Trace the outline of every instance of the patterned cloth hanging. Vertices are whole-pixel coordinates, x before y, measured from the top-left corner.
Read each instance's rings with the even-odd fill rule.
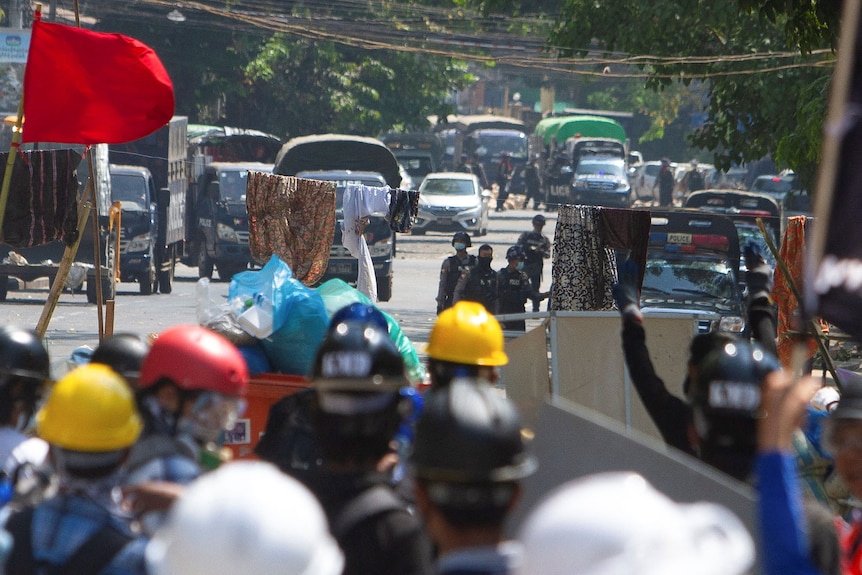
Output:
[[[390,189],[389,211],[387,217],[391,231],[404,233],[411,231],[414,219],[418,216],[418,208],[420,193],[417,191],[398,189]]]
[[[16,248],[22,248],[43,245],[56,240],[61,240],[68,245],[72,245],[77,237],[77,200],[78,182],[75,171],[81,160],[81,154],[70,149],[19,152],[16,156],[12,173],[2,232],[2,241]],[[0,180],[4,175],[9,153],[0,154]]]
[[[645,268],[646,252],[649,237],[650,215],[649,211],[606,208],[596,206],[562,205],[559,210],[553,249],[552,288],[549,309],[559,311],[588,311],[613,309],[612,285],[617,281],[617,265],[614,249],[626,249],[631,251],[630,257],[638,264],[642,275]]]
[[[266,263],[274,252],[291,268],[295,278],[308,286],[316,284],[323,276],[326,271],[335,228],[336,183],[250,171],[247,185],[246,202],[249,219],[249,242],[252,258],[259,263]]]

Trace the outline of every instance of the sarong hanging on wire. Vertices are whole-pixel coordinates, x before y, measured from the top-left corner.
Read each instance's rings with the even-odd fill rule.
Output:
[[[563,205],[559,211],[554,240],[552,278],[553,283],[549,309],[559,311],[581,311],[608,310],[613,308],[612,286],[617,280],[617,264],[614,249],[627,249],[631,251],[630,257],[638,264],[641,276],[645,268],[646,252],[649,237],[650,215],[649,211],[605,208],[595,206]]]
[[[72,245],[77,237],[77,200],[78,182],[75,171],[81,160],[81,154],[71,149],[24,151],[16,155],[11,179],[2,232],[2,241],[16,248],[39,246],[60,239],[67,245]],[[9,153],[2,153],[0,157],[0,182],[4,176]]]
[[[336,183],[257,172],[250,172],[247,184],[247,209],[249,217],[249,244],[252,258],[259,263],[265,263],[274,252],[291,268],[295,278],[308,286],[316,284],[323,276],[327,268],[335,228]]]

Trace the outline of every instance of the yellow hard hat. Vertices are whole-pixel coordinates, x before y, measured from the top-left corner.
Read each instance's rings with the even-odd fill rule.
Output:
[[[433,359],[469,365],[492,366],[505,365],[509,361],[504,349],[504,339],[500,323],[486,309],[481,303],[469,301],[461,301],[440,313],[431,332],[426,353]]]
[[[134,444],[141,432],[142,426],[131,390],[121,377],[107,366],[98,364],[87,364],[72,371],[55,384],[46,402],[36,415],[37,434],[49,443],[68,450],[88,452],[106,452],[125,448]]]

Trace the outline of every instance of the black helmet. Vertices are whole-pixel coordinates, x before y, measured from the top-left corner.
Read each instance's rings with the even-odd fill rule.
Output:
[[[13,380],[25,380],[39,385],[50,379],[50,365],[48,353],[37,334],[31,330],[6,325],[0,328],[0,387],[4,387]]]
[[[469,234],[463,231],[457,231],[453,236],[451,242],[453,246],[458,241],[464,243],[466,247],[471,247],[472,243]]]
[[[524,249],[519,245],[515,245],[510,247],[509,247],[506,253],[506,260],[515,259],[525,259]]]
[[[702,438],[724,446],[741,445],[754,445],[756,441],[756,423],[760,416],[761,386],[766,376],[781,367],[777,359],[757,344],[743,341],[733,341],[725,344],[707,355],[698,366],[697,379],[692,390],[692,404],[697,429]]]
[[[535,225],[539,225],[543,226],[546,224],[546,220],[545,216],[541,214],[536,214],[532,219],[532,223]]]
[[[134,387],[136,387],[140,376],[142,366],[150,348],[149,344],[140,336],[131,333],[117,333],[106,339],[95,349],[90,359],[91,363],[103,364],[110,367]]]
[[[418,478],[428,481],[463,483],[510,482],[529,476],[535,469],[537,461],[526,453],[521,433],[521,418],[514,404],[497,393],[486,382],[472,379],[456,379],[447,387],[432,390],[426,394],[423,411],[417,423],[415,444],[410,461]]]
[[[48,353],[35,331],[9,326],[2,326],[0,330],[0,424],[10,424],[20,428],[20,422],[13,421],[13,407],[23,404],[22,414],[28,417],[35,411],[43,386],[50,378],[50,365]]]
[[[388,332],[375,321],[364,321],[349,320],[331,324],[327,334],[317,353],[313,367],[312,378],[315,387],[320,391],[362,391],[369,392],[398,391],[408,383],[405,376],[404,361]]]

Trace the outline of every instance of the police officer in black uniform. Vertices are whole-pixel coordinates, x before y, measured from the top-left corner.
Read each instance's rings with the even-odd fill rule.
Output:
[[[405,416],[410,410],[411,400],[400,392],[409,385],[405,376],[403,359],[387,331],[374,321],[348,320],[332,323],[315,359],[312,376],[315,399],[310,421],[323,460],[307,483],[323,505],[332,532],[345,555],[344,575],[396,575],[429,573],[431,565],[431,546],[418,519],[410,512],[404,500],[392,489],[386,463],[392,460],[392,442]]]
[[[454,302],[454,293],[459,280],[469,272],[477,263],[476,255],[467,254],[467,249],[472,245],[470,236],[465,231],[458,231],[453,236],[451,242],[456,251],[454,255],[447,257],[442,263],[438,288],[438,293],[436,298],[438,315],[444,310],[452,306]]]
[[[478,251],[477,264],[465,275],[461,279],[456,286],[454,301],[457,302],[462,300],[479,302],[491,313],[496,313],[497,305],[497,273],[491,269],[491,263],[493,259],[493,248],[487,244],[483,244]]]
[[[536,291],[540,289],[542,277],[544,259],[550,258],[551,244],[550,239],[541,232],[546,223],[546,219],[542,214],[537,214],[532,219],[533,231],[522,233],[519,237],[517,243],[524,250],[525,258],[524,271],[530,280],[532,288]],[[539,300],[533,300],[532,312],[539,312]]]
[[[524,313],[527,299],[532,299],[537,302],[548,297],[548,293],[541,293],[533,288],[527,275],[524,271],[525,254],[520,245],[510,247],[507,251],[506,257],[509,265],[499,271],[497,279],[498,295],[498,314]],[[525,320],[515,320],[501,323],[504,330],[519,331],[526,331]]]
[[[416,506],[425,521],[427,532],[437,546],[439,557],[434,571],[439,574],[506,575],[514,572],[520,558],[520,547],[504,540],[503,523],[518,501],[521,489],[520,481],[535,470],[537,461],[526,453],[521,432],[521,421],[516,407],[482,380],[457,378],[449,386],[432,389],[426,396],[425,406],[417,424],[416,440],[410,462],[415,475]]]

